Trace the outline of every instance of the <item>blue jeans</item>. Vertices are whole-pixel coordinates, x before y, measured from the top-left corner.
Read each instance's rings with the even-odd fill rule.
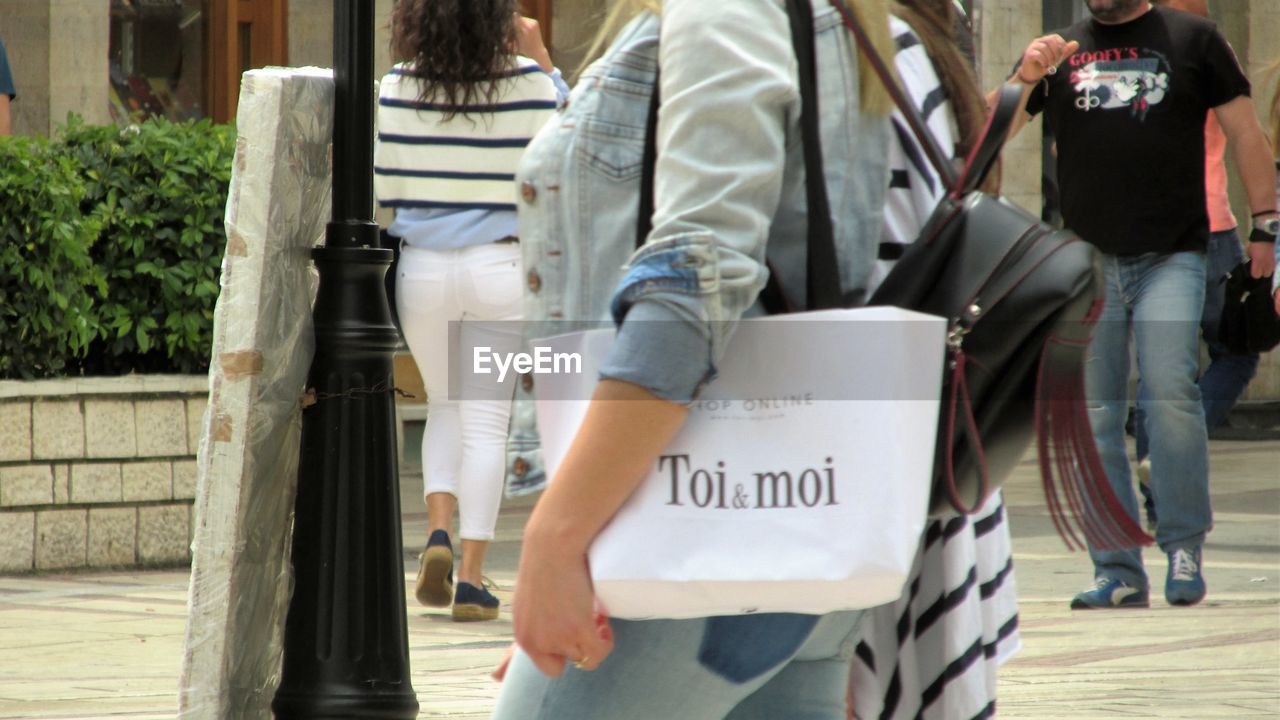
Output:
[[[656,718],[714,720],[845,720],[850,664],[859,636],[857,630],[863,611],[848,611],[821,616],[773,614],[674,620],[612,621],[616,649],[595,671],[585,672],[568,667],[559,679],[542,675],[523,652],[518,651],[510,667],[495,709],[493,720],[652,720]]]
[[[1211,233],[1208,245],[1205,296],[1200,324],[1211,362],[1199,380],[1207,430],[1211,432],[1223,424],[1256,373],[1259,362],[1259,354],[1232,355],[1219,340],[1219,328],[1224,302],[1226,275],[1243,260],[1243,253],[1235,229]],[[1148,455],[1148,438],[1145,427],[1143,407],[1137,406],[1135,413],[1136,456],[1141,459]]]
[[[1086,370],[1090,422],[1108,481],[1127,512],[1137,522],[1137,502],[1130,475],[1124,428],[1128,408],[1127,387],[1130,333],[1136,345],[1140,385],[1138,402],[1146,411],[1145,425],[1150,441],[1151,476],[1159,522],[1156,541],[1165,552],[1201,545],[1212,521],[1208,487],[1208,450],[1204,414],[1196,379],[1199,361],[1199,323],[1203,308],[1206,268],[1205,255],[1193,252],[1153,253],[1130,257],[1102,256],[1107,289],[1105,304],[1090,347]],[[1139,589],[1149,587],[1139,547],[1105,551],[1089,547],[1097,577],[1114,578]]]

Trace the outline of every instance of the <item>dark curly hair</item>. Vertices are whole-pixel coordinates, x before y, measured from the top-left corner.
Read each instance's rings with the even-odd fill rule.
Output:
[[[454,109],[446,113],[446,120],[468,105],[491,105],[495,103],[503,73],[513,67],[517,4],[516,0],[398,0],[392,14],[391,54],[397,62],[406,62],[410,73],[420,80],[420,100],[442,103]]]

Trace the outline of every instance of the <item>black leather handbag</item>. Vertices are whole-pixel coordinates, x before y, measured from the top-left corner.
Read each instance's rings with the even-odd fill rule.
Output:
[[[1069,231],[1056,229],[1003,199],[977,190],[996,160],[1021,102],[1021,88],[1006,86],[963,170],[958,174],[845,5],[832,0],[888,90],[949,191],[922,230],[869,301],[873,305],[893,305],[948,318],[949,330],[931,505],[933,515],[975,512],[1014,470],[1035,437],[1048,509],[1067,546],[1081,546],[1070,519],[1097,548],[1129,547],[1153,542],[1115,497],[1102,467],[1086,413],[1083,368],[1092,328],[1101,310],[1103,286],[1093,248]]]
[[[1268,352],[1280,344],[1280,318],[1276,314],[1271,290],[1273,277],[1255,278],[1251,277],[1249,262],[1240,264],[1228,274],[1225,286],[1224,304],[1220,320],[1219,339],[1232,354],[1243,355]]]

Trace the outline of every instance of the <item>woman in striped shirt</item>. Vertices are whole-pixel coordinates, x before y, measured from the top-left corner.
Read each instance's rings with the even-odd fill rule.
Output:
[[[402,60],[381,80],[375,155],[375,190],[380,206],[395,209],[395,220],[387,230],[403,247],[396,278],[396,305],[404,336],[425,382],[428,408],[422,451],[429,538],[421,563],[414,594],[424,606],[451,607],[454,620],[486,620],[498,617],[499,601],[483,586],[482,569],[488,544],[493,538],[504,475],[506,434],[516,373],[482,375],[463,363],[483,348],[494,357],[509,357],[520,349],[521,265],[517,238],[515,169],[527,143],[552,114],[568,90],[553,67],[536,22],[517,15],[516,0],[400,0],[392,15],[392,53]],[[462,556],[455,590],[450,532],[455,508],[459,509]],[[450,357],[457,359],[451,384]]]
[[[902,598],[867,612],[851,675],[852,716],[858,720],[978,720],[996,715],[997,671],[1019,648],[1017,603],[1010,535],[999,491],[974,515],[932,520],[926,527]],[[986,117],[982,96],[956,41],[957,18],[950,0],[897,0],[891,27],[897,49],[895,64],[904,89],[940,145],[965,158]],[[889,144],[891,178],[885,204],[884,243],[912,243],[946,190],[898,111],[893,116],[896,142]],[[869,286],[872,292],[892,267],[893,260],[880,260]]]

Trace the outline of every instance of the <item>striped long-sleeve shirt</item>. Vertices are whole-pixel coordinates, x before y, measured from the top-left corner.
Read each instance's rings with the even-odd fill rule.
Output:
[[[997,671],[1019,648],[1017,600],[1010,536],[1000,493],[995,494],[975,515],[929,522],[903,596],[896,602],[868,610],[852,670],[854,717],[858,720],[981,720],[995,716]],[[891,176],[886,201],[882,243],[913,243],[945,189],[900,113],[895,112],[893,120],[896,139],[889,147]],[[897,47],[895,62],[907,96],[914,102],[942,149],[953,150],[956,136],[954,116],[925,49],[906,24],[895,18],[891,24]],[[872,291],[892,266],[892,261],[881,261],[875,271]]]
[[[374,162],[375,192],[380,206],[396,209],[397,221],[390,229],[414,245],[442,249],[493,241],[514,231],[517,191],[513,174],[527,144],[556,109],[559,95],[556,82],[531,59],[519,57],[516,66],[503,77],[494,104],[471,105],[446,120],[447,107],[435,101],[420,99],[420,83],[403,65],[396,65],[382,80],[379,91],[377,133]],[[445,233],[432,231],[444,227],[458,231]]]

